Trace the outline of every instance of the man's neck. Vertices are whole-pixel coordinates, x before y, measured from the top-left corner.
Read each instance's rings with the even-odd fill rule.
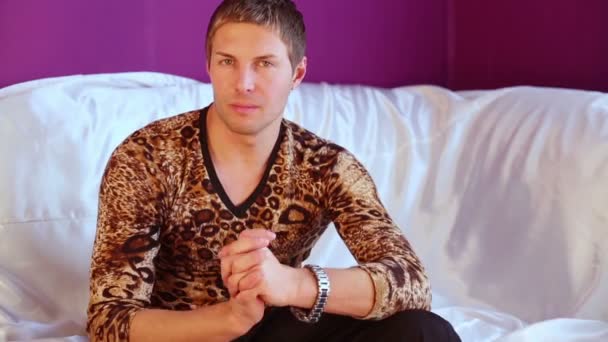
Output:
[[[277,141],[280,130],[280,120],[267,127],[258,134],[254,135],[249,135],[239,134],[232,131],[222,122],[215,111],[214,104],[209,109],[207,115],[207,136],[209,151],[214,164],[220,164],[226,166],[246,166],[254,168],[262,167],[267,161]]]

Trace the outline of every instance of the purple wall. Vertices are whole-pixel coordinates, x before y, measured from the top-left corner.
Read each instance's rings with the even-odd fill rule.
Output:
[[[74,74],[133,71],[156,71],[176,74],[207,81],[204,58],[204,36],[209,17],[220,0],[175,0],[171,1],[123,0],[87,1],[77,0],[0,0],[0,87],[36,78]],[[309,69],[306,82],[357,83],[388,87],[416,83],[439,83],[445,85],[446,76],[446,19],[445,0],[408,1],[398,0],[366,1],[338,0],[296,0],[307,21]]]
[[[608,91],[608,0],[587,0],[579,2],[568,0],[514,0],[502,1],[472,0],[296,0],[305,17],[309,36],[309,65],[308,82],[355,83],[387,87],[415,84],[434,84],[455,89],[491,88],[522,84],[557,86]],[[208,81],[204,69],[204,35],[209,16],[220,0],[106,0],[102,1],[64,0],[0,0],[0,87],[37,78],[86,73],[137,71],[154,71],[170,73]]]
[[[448,0],[450,14],[448,58],[449,64],[448,84],[452,89],[493,88],[511,85],[525,84],[601,90],[608,93],[608,1],[604,0],[515,0],[499,1],[477,0]]]

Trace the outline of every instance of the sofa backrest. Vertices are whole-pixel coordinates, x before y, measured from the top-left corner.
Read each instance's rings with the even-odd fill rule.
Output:
[[[436,87],[424,86],[389,89],[321,84],[305,84],[293,93],[284,116],[352,151],[369,170],[375,180],[384,203],[427,267],[434,288],[434,307],[451,305],[488,307],[532,321],[556,317],[608,319],[608,206],[608,94],[559,89],[521,87],[477,92],[454,92]],[[130,133],[151,121],[208,105],[213,99],[210,85],[168,75],[148,73],[131,73],[67,77],[31,82],[0,90],[0,312],[6,313],[5,320],[20,319],[46,323],[60,319],[83,329],[88,292],[88,271],[96,221],[98,187],[105,164],[112,150]],[[331,228],[314,249],[311,260],[330,266],[347,266],[355,262]]]

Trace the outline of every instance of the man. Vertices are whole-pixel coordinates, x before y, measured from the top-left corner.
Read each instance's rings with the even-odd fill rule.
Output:
[[[288,96],[302,81],[306,73],[305,32],[302,16],[290,0],[225,0],[214,13],[207,32],[207,68],[213,87],[214,101],[209,107],[154,122],[131,135],[113,153],[104,174],[100,191],[98,228],[93,255],[87,329],[92,340],[169,341],[331,341],[459,340],[450,324],[430,312],[430,287],[422,265],[379,200],[372,178],[351,153],[282,118]],[[348,269],[325,269],[301,264],[329,223],[333,222],[359,265]]]

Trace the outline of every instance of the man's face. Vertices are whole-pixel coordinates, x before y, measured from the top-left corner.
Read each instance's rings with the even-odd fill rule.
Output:
[[[263,26],[247,23],[228,23],[223,25],[215,32],[208,64],[208,71],[214,91],[214,106],[220,120],[234,133],[245,135],[256,135],[281,119],[290,91],[300,83],[305,74],[306,64],[305,58],[293,71],[289,58],[287,47],[275,31]]]

